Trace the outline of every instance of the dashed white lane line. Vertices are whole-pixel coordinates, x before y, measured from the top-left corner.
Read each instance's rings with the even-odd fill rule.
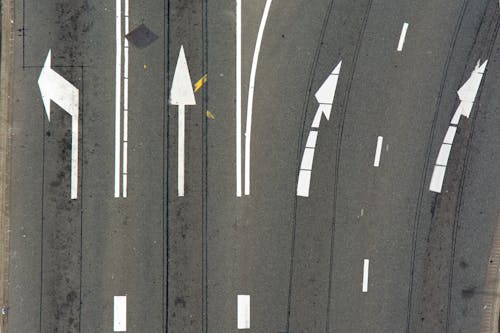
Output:
[[[309,148],[313,148],[314,150],[317,140],[318,132],[316,131],[311,130],[309,133],[309,135],[306,143],[306,147]]]
[[[128,39],[125,37],[124,42],[123,50],[124,54],[123,95],[123,142],[122,181],[122,194],[123,198],[127,198],[127,176],[128,170],[127,168],[128,164],[127,162],[128,156],[127,152],[128,148],[128,91],[129,59],[129,46]],[[125,0],[124,15],[124,30],[125,36],[129,31],[129,0]]]
[[[238,295],[237,298],[237,329],[250,329],[250,295]]]
[[[114,296],[114,305],[113,328],[113,332],[126,332],[127,328],[127,296]]]
[[[446,170],[446,166],[435,165],[433,171],[430,184],[430,191],[440,193],[442,188],[443,183]]]
[[[115,180],[114,197],[116,198],[120,196],[120,158],[121,152],[120,150],[121,130],[121,64],[122,57],[121,27],[121,0],[116,0],[116,47],[115,88]]]
[[[363,270],[363,277],[362,288],[362,292],[366,293],[368,290],[368,284],[369,266],[369,259],[364,259]]]
[[[399,41],[397,49],[397,51],[401,52],[403,49],[403,47],[405,40],[406,35],[409,24],[405,22],[403,25]]]
[[[375,156],[374,161],[374,167],[379,167],[380,163],[381,151],[382,150],[383,138],[382,136],[378,136],[377,140],[377,144]]]
[[[241,0],[236,0],[236,196],[241,198],[242,192],[242,156],[241,152],[242,148],[241,129],[242,126],[241,121],[242,114],[241,83],[241,46],[242,23],[241,16]]]
[[[255,79],[259,56],[263,35],[269,12],[272,0],[266,0],[266,2],[262,18],[260,23],[252,63],[249,84],[247,107],[247,114],[245,138],[245,195],[250,195],[250,157],[251,129],[252,123],[253,101],[255,83]]]

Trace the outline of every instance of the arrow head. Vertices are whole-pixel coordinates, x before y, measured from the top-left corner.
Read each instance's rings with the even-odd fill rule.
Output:
[[[341,66],[342,62],[341,60],[316,93],[315,96],[319,104],[332,104],[333,102]]]
[[[50,80],[49,72],[52,71],[51,66],[51,50],[49,50],[47,57],[39,77],[38,82],[39,87],[41,92],[41,95],[48,120],[50,121],[50,105],[51,99],[49,86],[50,84],[49,80]]]
[[[195,105],[196,103],[191,81],[188,67],[187,62],[184,51],[183,46],[181,47],[174,75],[170,96],[170,103],[176,105]]]
[[[482,65],[479,60],[469,78],[461,87],[457,92],[461,101],[472,102],[474,101],[482,79],[488,60],[484,61]]]

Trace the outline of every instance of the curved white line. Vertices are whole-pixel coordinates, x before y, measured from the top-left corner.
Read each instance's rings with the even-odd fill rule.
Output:
[[[263,34],[267,20],[272,0],[267,0],[265,6],[262,18],[260,24],[253,56],[251,71],[250,76],[248,96],[247,107],[247,118],[246,122],[245,143],[245,195],[250,195],[250,148],[251,130],[252,114],[253,102],[255,79],[261,45]]]

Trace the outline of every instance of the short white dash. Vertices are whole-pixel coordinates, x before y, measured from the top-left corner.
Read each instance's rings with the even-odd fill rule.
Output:
[[[237,329],[249,329],[250,327],[250,295],[238,295],[237,298]]]
[[[314,148],[308,148],[306,147],[304,151],[300,169],[303,170],[312,170],[313,161],[314,155]]]
[[[457,128],[454,126],[449,126],[449,127],[445,136],[443,143],[452,145],[451,144],[453,143],[453,141],[456,131]]]
[[[363,216],[364,214],[364,210],[365,209],[361,208],[360,216]]]
[[[316,144],[318,132],[316,131],[312,131],[312,129],[309,133],[309,135],[306,143],[306,147],[308,148],[312,148],[314,149]]]
[[[363,272],[363,273],[362,292],[366,293],[368,290],[368,283],[369,265],[369,259],[364,259]]]
[[[436,165],[445,166],[447,166],[447,164],[451,149],[451,144],[447,144],[443,143],[438,154]]]
[[[127,313],[127,296],[114,296],[114,319],[113,317],[114,323],[113,328],[114,332],[126,332],[126,325],[127,321],[126,317]]]
[[[405,22],[403,25],[399,41],[397,49],[397,51],[401,52],[403,50],[403,46],[404,44],[407,31],[408,27],[408,23]]]
[[[381,151],[382,150],[383,138],[382,136],[378,136],[377,140],[377,144],[375,156],[374,161],[374,167],[379,167],[380,163]]]
[[[309,196],[309,192],[311,176],[311,171],[309,170],[300,170],[298,179],[297,192],[297,196],[307,197]]]
[[[446,170],[446,166],[435,165],[432,176],[429,190],[433,192],[440,193],[442,188],[443,183]]]

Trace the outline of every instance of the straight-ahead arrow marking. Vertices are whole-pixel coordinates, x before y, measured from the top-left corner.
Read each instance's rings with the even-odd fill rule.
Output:
[[[72,145],[71,168],[71,199],[77,199],[78,175],[78,134],[79,97],[79,93],[78,89],[51,68],[51,50],[49,50],[45,63],[39,77],[38,82],[46,114],[49,121],[51,113],[51,100],[61,107],[65,111],[71,115],[72,119]]]
[[[317,135],[318,133],[316,129],[318,130],[323,114],[327,120],[329,120],[332,108],[332,106],[340,72],[342,62],[341,60],[315,94],[316,99],[319,104],[316,114],[315,114],[307,142],[304,151],[300,168],[297,186],[297,196],[309,197],[309,192],[310,182]]]
[[[188,66],[183,47],[181,46],[173,79],[170,97],[170,103],[174,105],[178,105],[178,184],[178,196],[184,196],[184,159],[185,151],[184,146],[185,142],[185,105],[196,105],[196,102],[190,76]]]

